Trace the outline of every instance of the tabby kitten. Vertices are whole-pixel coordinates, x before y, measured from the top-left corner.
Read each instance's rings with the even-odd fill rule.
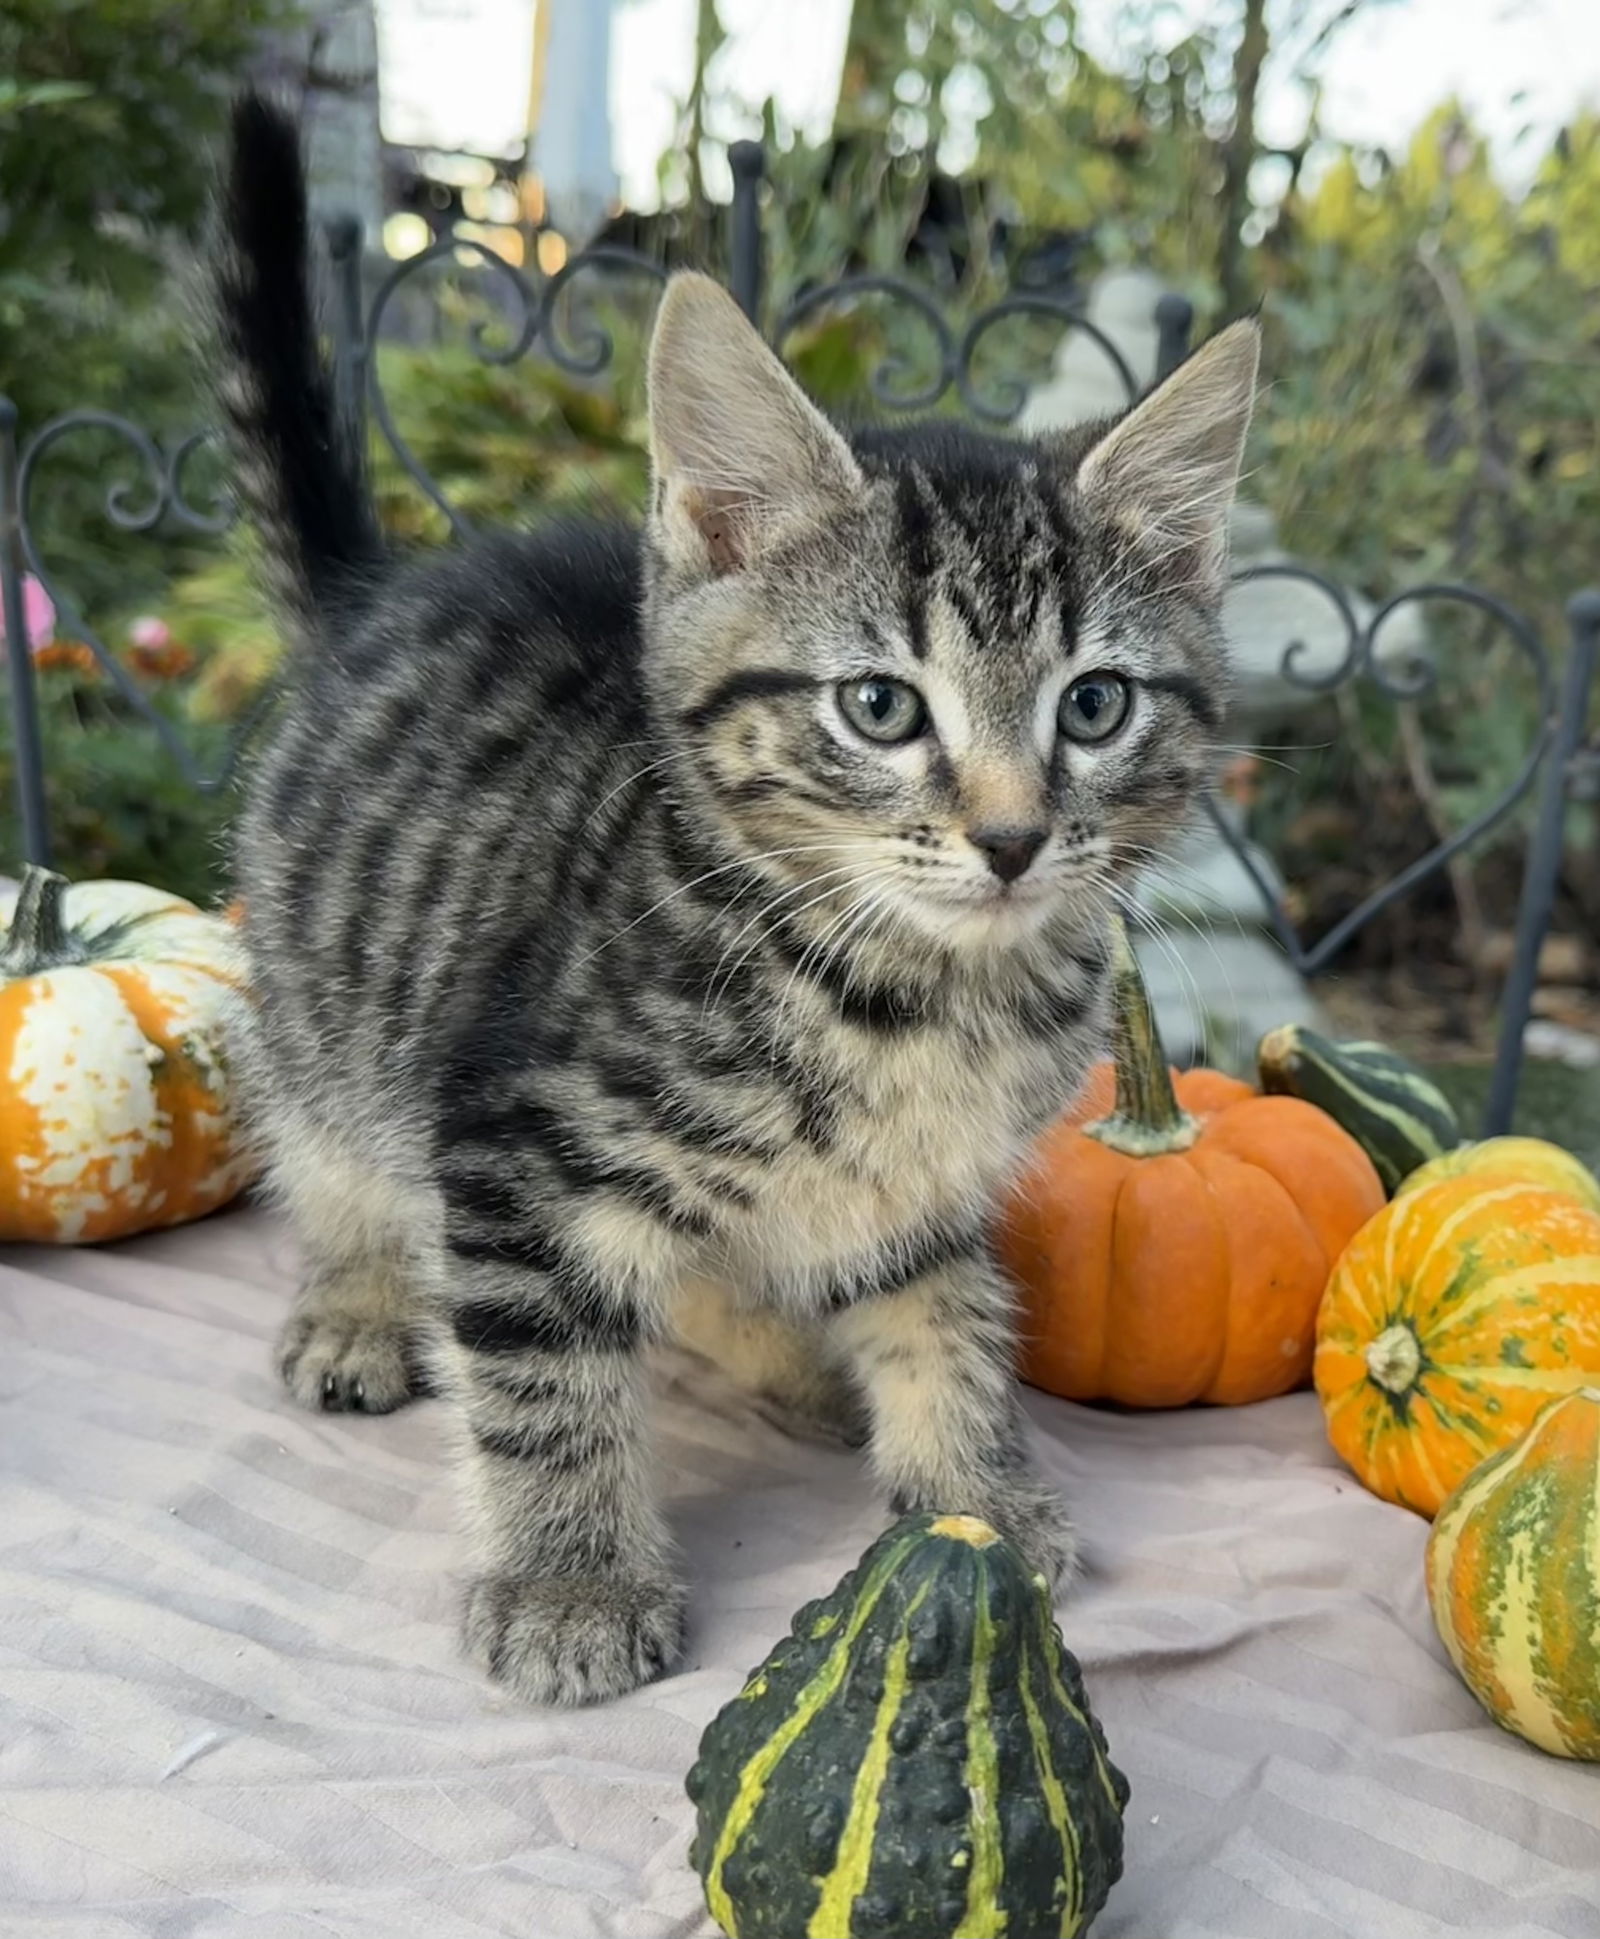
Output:
[[[409,560],[388,555],[319,358],[309,293],[304,193],[291,125],[251,99],[237,110],[221,293],[243,485],[299,648],[295,684],[254,775],[237,851],[258,1004],[253,1074],[262,1129],[307,1268],[279,1353],[288,1387],[308,1407],[386,1411],[416,1392],[421,1343],[458,1423],[479,1570],[466,1593],[466,1641],[496,1676],[538,1702],[609,1698],[659,1673],[679,1653],[685,1602],[651,1484],[642,1349],[675,1329],[732,1352],[750,1381],[846,1428],[860,1411],[892,1506],[979,1513],[1058,1579],[1074,1555],[1059,1503],[1030,1469],[1013,1371],[1012,1301],[987,1245],[989,1211],[1035,1132],[1070,1099],[1102,1037],[1110,910],[1137,857],[1176,828],[1200,779],[1221,702],[1224,526],[1250,410],[1258,348],[1253,325],[1226,331],[1120,423],[1026,444],[947,426],[842,434],[809,403],[726,294],[700,276],[673,279],[659,308],[648,372],[655,491],[644,530],[581,523]]]

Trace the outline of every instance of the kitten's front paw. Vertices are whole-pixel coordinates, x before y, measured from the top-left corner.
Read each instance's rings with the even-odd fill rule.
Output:
[[[996,1482],[979,1480],[970,1493],[961,1489],[950,1489],[948,1499],[933,1499],[897,1494],[892,1504],[898,1513],[970,1514],[986,1522],[1013,1543],[1034,1570],[1043,1574],[1053,1592],[1067,1587],[1076,1571],[1078,1558],[1077,1538],[1058,1493],[1031,1473]]]
[[[1021,1476],[986,1490],[975,1511],[1015,1545],[1034,1569],[1044,1575],[1053,1592],[1066,1588],[1076,1573],[1079,1543],[1060,1496],[1048,1485],[1034,1476]]]
[[[662,1577],[527,1577],[484,1575],[469,1584],[464,1613],[464,1637],[468,1651],[487,1666],[490,1674],[530,1703],[574,1705],[616,1698],[662,1674],[680,1654],[685,1602],[679,1587]]]
[[[308,1409],[333,1412],[352,1411],[380,1414],[395,1410],[424,1389],[415,1344],[409,1329],[362,1315],[310,1307],[291,1315],[280,1336],[277,1359],[279,1372],[294,1398]]]

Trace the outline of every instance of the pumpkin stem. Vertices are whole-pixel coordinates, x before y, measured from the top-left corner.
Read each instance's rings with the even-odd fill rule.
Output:
[[[1120,917],[1112,917],[1113,1058],[1115,1074],[1115,1103],[1109,1116],[1085,1127],[1085,1134],[1115,1150],[1132,1156],[1154,1156],[1188,1149],[1199,1137],[1200,1125],[1178,1103],[1142,973]]]
[[[1397,1396],[1410,1390],[1415,1384],[1421,1368],[1421,1352],[1416,1336],[1409,1326],[1395,1323],[1368,1345],[1365,1356],[1370,1377],[1387,1392]]]
[[[25,868],[9,931],[0,947],[0,977],[21,977],[82,960],[65,924],[63,903],[68,884],[64,876],[30,863]]]

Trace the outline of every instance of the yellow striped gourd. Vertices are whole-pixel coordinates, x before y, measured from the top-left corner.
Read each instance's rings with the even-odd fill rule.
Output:
[[[1068,1939],[1085,1931],[1122,1871],[1122,1815],[1129,1794],[1085,1698],[1077,1664],[1063,1647],[1044,1583],[989,1525],[965,1515],[919,1515],[895,1524],[828,1597],[801,1610],[787,1636],[707,1728],[687,1784],[699,1818],[692,1856],[714,1918],[733,1939]]]
[[[1405,1180],[1394,1195],[1401,1196],[1450,1178],[1470,1175],[1483,1184],[1519,1182],[1564,1194],[1600,1213],[1600,1182],[1580,1160],[1560,1146],[1532,1137],[1508,1135],[1463,1145],[1420,1167]]]
[[[1600,1382],[1600,1216],[1566,1194],[1466,1173],[1397,1197],[1355,1235],[1335,1266],[1318,1315],[1314,1375],[1334,1447],[1375,1493],[1431,1517],[1477,1464],[1519,1439],[1549,1400]]]
[[[1428,1594],[1441,1639],[1466,1683],[1497,1722],[1547,1751],[1573,1759],[1600,1760],[1600,1388],[1585,1388],[1547,1406],[1523,1439],[1477,1468],[1443,1506],[1430,1536],[1426,1561]]]

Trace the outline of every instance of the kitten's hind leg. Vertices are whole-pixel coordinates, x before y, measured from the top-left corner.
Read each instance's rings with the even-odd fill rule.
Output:
[[[715,1364],[751,1395],[763,1417],[790,1434],[856,1447],[864,1446],[869,1436],[869,1417],[861,1389],[839,1358],[821,1323],[805,1325],[738,1303],[730,1289],[698,1279],[684,1287],[673,1307],[674,1332],[681,1344]]]
[[[404,1201],[395,1185],[326,1131],[300,1124],[292,1137],[280,1134],[273,1170],[277,1193],[287,1206],[304,1261],[304,1278],[277,1347],[277,1368],[294,1397],[312,1410],[390,1412],[425,1389],[422,1361],[422,1309],[415,1287],[410,1234]]]

